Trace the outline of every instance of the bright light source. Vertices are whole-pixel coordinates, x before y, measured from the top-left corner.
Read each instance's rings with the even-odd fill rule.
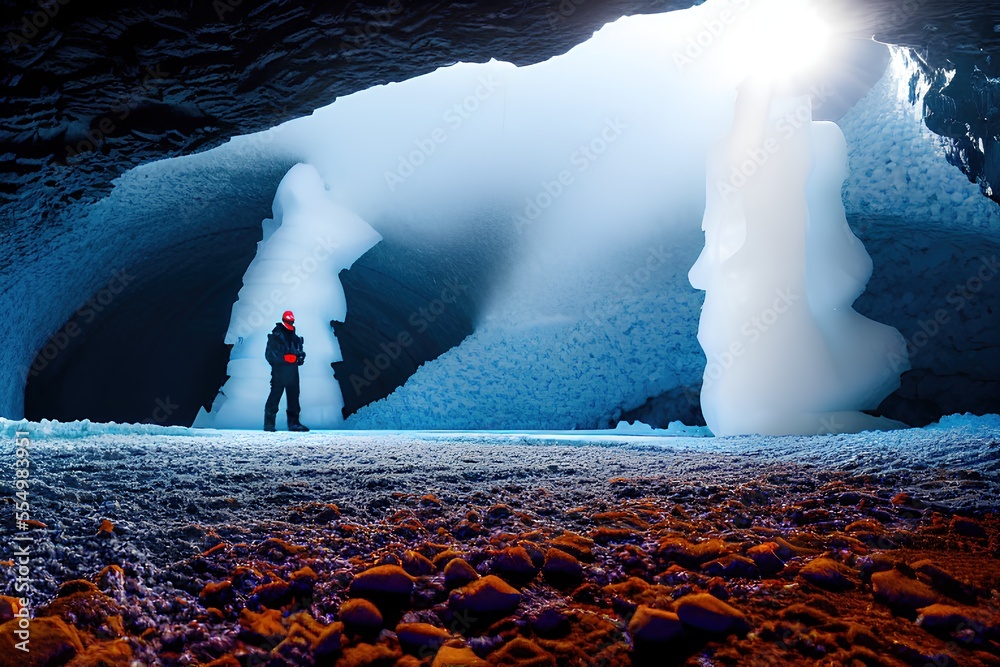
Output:
[[[830,42],[831,30],[812,5],[811,0],[759,0],[750,4],[742,48],[747,62],[753,75],[777,81],[785,81],[820,64]]]

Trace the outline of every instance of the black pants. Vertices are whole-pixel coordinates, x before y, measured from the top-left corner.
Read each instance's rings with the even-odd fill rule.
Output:
[[[298,422],[300,410],[299,395],[300,391],[298,367],[296,364],[285,364],[281,366],[271,366],[271,389],[265,405],[265,416],[273,418],[277,413],[282,393],[287,393],[287,414],[290,422]]]

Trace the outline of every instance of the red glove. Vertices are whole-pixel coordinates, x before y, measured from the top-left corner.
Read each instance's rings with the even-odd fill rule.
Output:
[[[297,356],[294,354],[287,354],[282,358],[288,363],[296,363],[297,361]]]

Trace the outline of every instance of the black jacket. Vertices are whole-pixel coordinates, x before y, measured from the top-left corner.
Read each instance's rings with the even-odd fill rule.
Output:
[[[294,354],[297,358],[297,365],[300,366],[304,363],[305,355],[303,348],[304,339],[291,330],[287,329],[282,323],[277,323],[268,337],[265,353],[265,360],[273,367],[286,367],[290,365],[284,359],[285,354]]]

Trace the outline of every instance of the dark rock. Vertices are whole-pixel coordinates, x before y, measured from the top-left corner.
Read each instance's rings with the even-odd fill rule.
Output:
[[[832,591],[843,591],[853,589],[854,585],[850,578],[852,571],[844,565],[829,558],[815,558],[800,570],[799,576],[815,586]]]
[[[908,616],[912,616],[918,608],[930,606],[939,600],[939,595],[929,587],[922,583],[906,576],[898,570],[889,570],[884,572],[879,572],[872,575],[871,582],[875,599],[884,604],[897,613]]]
[[[676,640],[684,635],[684,628],[678,615],[672,612],[652,608],[642,605],[637,608],[629,623],[628,628],[636,644],[665,644]]]
[[[677,602],[676,613],[683,624],[695,629],[713,634],[723,635],[732,634],[744,634],[749,631],[750,625],[744,613],[709,594],[692,594],[682,598]]]

